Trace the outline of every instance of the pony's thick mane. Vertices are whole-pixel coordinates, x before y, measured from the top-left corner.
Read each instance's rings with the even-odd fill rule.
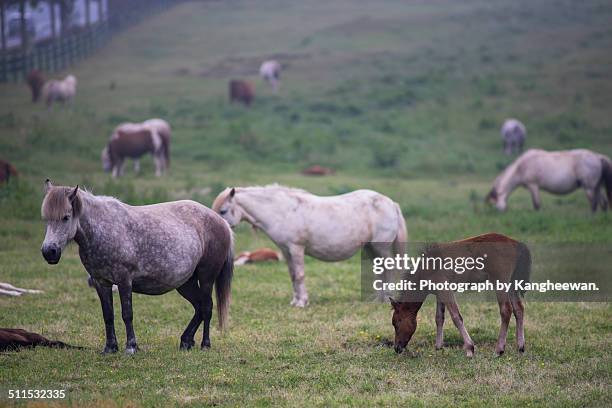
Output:
[[[65,214],[65,205],[69,195],[74,189],[74,187],[66,186],[53,186],[46,194],[41,207],[41,216],[46,220],[59,220],[63,218]],[[93,197],[97,199],[110,200],[120,202],[117,198],[109,196],[96,196],[88,190],[84,188],[79,188],[79,191],[75,200],[72,206],[73,210],[73,216],[76,217],[80,216],[83,210],[83,196],[88,197]]]

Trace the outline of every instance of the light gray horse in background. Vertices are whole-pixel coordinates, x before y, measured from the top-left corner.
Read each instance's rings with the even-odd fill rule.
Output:
[[[523,149],[527,134],[525,126],[519,121],[515,119],[508,119],[504,121],[501,130],[501,135],[503,142],[503,149],[505,154],[509,156],[515,153],[520,153]]]
[[[115,336],[112,285],[118,286],[127,338],[126,354],[136,353],[137,345],[132,323],[132,292],[154,295],[159,295],[175,289],[193,305],[195,313],[181,337],[180,349],[190,349],[194,344],[194,336],[203,320],[205,328],[201,348],[210,348],[209,330],[213,304],[211,295],[214,284],[216,293],[219,327],[223,330],[228,316],[233,268],[233,234],[227,223],[214,212],[198,203],[186,200],[145,206],[129,206],[112,197],[96,196],[77,187],[55,187],[48,180],[45,184],[46,194],[40,210],[47,226],[41,252],[48,264],[58,264],[65,245],[73,240],[78,244],[80,258],[85,268],[92,278],[101,303],[106,330],[106,343],[104,354],[118,351],[117,341]]]
[[[53,103],[56,102],[68,103],[72,104],[76,94],[77,84],[77,78],[73,75],[68,75],[64,80],[57,80],[53,79],[46,82],[43,87],[42,94],[47,107],[50,108]]]
[[[403,253],[407,237],[406,225],[399,205],[386,196],[370,190],[360,190],[338,196],[320,197],[303,190],[276,185],[260,187],[228,188],[218,195],[212,206],[232,227],[237,225],[243,220],[260,229],[280,248],[287,262],[293,285],[293,298],[290,305],[304,308],[308,303],[308,295],[304,281],[304,254],[325,261],[338,261],[348,259],[369,242],[394,244],[392,249],[390,245],[367,245],[366,250],[373,251],[379,256],[391,256],[393,251]]]
[[[274,60],[267,60],[262,63],[260,67],[259,73],[262,79],[267,82],[272,86],[273,92],[277,92],[280,85],[280,81],[281,65],[278,61]]]
[[[605,211],[612,200],[612,163],[607,156],[585,149],[579,149],[564,151],[548,151],[536,149],[529,149],[510,164],[496,179],[493,187],[485,199],[497,207],[501,212],[507,208],[507,200],[509,196],[516,188],[521,186],[526,188],[530,191],[534,209],[538,210],[541,205],[539,189],[555,194],[568,194],[580,187],[584,188],[593,212],[600,206]],[[603,185],[606,189],[607,197],[601,195],[600,191]]]

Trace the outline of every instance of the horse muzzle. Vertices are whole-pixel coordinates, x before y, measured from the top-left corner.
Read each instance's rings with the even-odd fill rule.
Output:
[[[60,248],[56,245],[47,245],[49,246],[44,246],[41,250],[42,254],[44,258],[48,263],[53,265],[58,263],[61,257],[61,248]]]
[[[407,345],[407,343],[403,344],[396,344],[394,348],[394,349],[397,354],[401,354],[405,349]]]

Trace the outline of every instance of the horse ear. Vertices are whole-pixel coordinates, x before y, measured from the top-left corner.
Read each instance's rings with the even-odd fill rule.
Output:
[[[229,197],[230,199],[234,197],[235,195],[235,188],[233,188],[230,190]]]
[[[46,193],[50,190],[53,186],[50,180],[50,179],[47,178],[43,186],[45,194]]]
[[[78,191],[79,186],[77,184],[73,191],[69,194],[68,198],[71,203],[74,202],[75,198],[77,197]]]

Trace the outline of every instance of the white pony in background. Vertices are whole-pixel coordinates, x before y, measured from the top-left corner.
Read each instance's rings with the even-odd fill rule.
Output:
[[[260,68],[259,72],[262,79],[267,82],[272,86],[274,92],[277,92],[280,85],[280,79],[281,65],[278,61],[274,60],[269,60],[263,62]]]
[[[508,119],[504,121],[501,130],[501,136],[503,141],[504,153],[509,156],[516,152],[517,153],[521,152],[523,149],[527,134],[525,125],[516,119]]]
[[[77,80],[74,75],[68,75],[64,80],[50,80],[46,82],[43,88],[43,99],[49,109],[54,102],[72,103],[76,94]]]
[[[397,253],[403,253],[407,237],[406,225],[399,205],[386,196],[370,190],[358,190],[342,195],[323,197],[314,195],[304,190],[275,185],[260,187],[247,187],[227,188],[217,196],[212,206],[233,228],[243,220],[262,230],[280,249],[287,262],[293,285],[293,295],[292,306],[305,307],[308,303],[308,295],[304,281],[304,258],[305,254],[320,260],[331,262],[344,260],[349,258],[362,248],[375,255],[387,257]]]
[[[595,212],[599,205],[604,212],[612,198],[612,161],[607,156],[585,149],[579,149],[564,151],[548,151],[537,149],[529,149],[508,166],[496,179],[493,187],[487,196],[485,201],[492,202],[501,212],[507,208],[507,200],[510,194],[517,188],[521,186],[526,188],[531,192],[533,206],[536,211],[541,207],[539,189],[555,194],[568,194],[580,187],[584,189],[591,206],[591,210]],[[606,187],[607,197],[603,196],[600,191],[602,187]]]

